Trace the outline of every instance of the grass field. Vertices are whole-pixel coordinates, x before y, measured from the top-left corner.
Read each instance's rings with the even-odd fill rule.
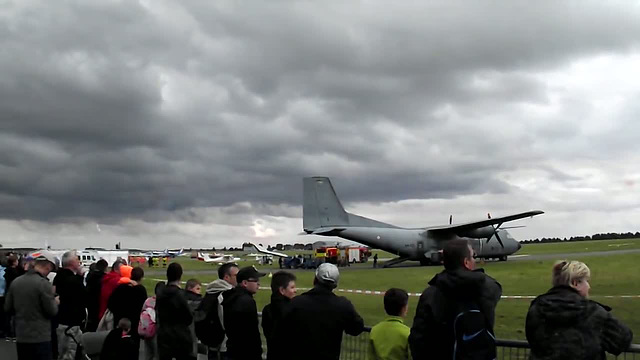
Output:
[[[589,251],[600,251],[611,249],[635,248],[640,245],[639,240],[625,240],[623,241],[590,241],[586,242],[525,245],[521,252],[531,254],[539,254],[585,252],[577,259],[586,262],[592,270],[591,293],[593,299],[613,307],[614,315],[630,326],[636,334],[640,333],[640,317],[637,316],[640,309],[640,299],[604,298],[603,295],[640,295],[640,254],[623,254],[612,257],[589,256]],[[423,291],[427,283],[443,267],[414,267],[379,269],[370,269],[370,263],[341,270],[340,288],[346,289],[378,290],[383,291],[391,287],[399,287],[413,293],[419,293]],[[539,295],[550,288],[550,270],[555,260],[538,261],[532,260],[521,261],[491,262],[481,265],[489,275],[497,279],[503,285],[503,295]],[[524,339],[524,327],[526,314],[531,299],[502,299],[496,311],[496,336],[506,339]],[[337,293],[349,298],[368,325],[374,325],[385,317],[382,305],[382,296],[361,294]],[[216,266],[185,258],[179,258],[185,269],[183,280],[193,277],[205,282],[210,282],[217,278],[215,274]],[[294,271],[298,278],[297,287],[307,288],[312,286],[314,271]],[[154,278],[163,278],[161,271],[149,271],[145,284],[151,292],[155,283]],[[260,309],[269,302],[270,291],[262,290],[255,297]],[[418,297],[411,297],[409,315],[406,320],[407,325],[411,325]],[[260,286],[269,287],[269,281],[266,277]],[[242,262],[242,266],[254,263]],[[629,242],[633,245],[620,245]]]
[[[577,253],[601,251],[621,250],[630,249],[640,249],[640,239],[623,239],[619,240],[596,240],[561,243],[529,244],[523,244],[522,249],[516,254],[523,255],[551,254],[570,253]]]

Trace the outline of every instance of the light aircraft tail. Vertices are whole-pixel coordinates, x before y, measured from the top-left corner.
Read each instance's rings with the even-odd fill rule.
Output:
[[[308,177],[303,179],[303,227],[305,231],[309,231],[323,227],[329,227],[349,225],[349,217],[339,200],[329,178],[325,177]]]

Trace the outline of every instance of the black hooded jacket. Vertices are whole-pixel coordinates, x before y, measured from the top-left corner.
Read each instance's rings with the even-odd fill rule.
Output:
[[[356,311],[353,305],[347,298],[335,295],[330,288],[317,284],[313,289],[292,299],[289,309],[285,314],[275,338],[288,346],[287,354],[281,354],[281,359],[298,359],[302,357],[307,360],[333,359],[338,360],[340,356],[343,333],[356,336],[364,331],[364,321]]]
[[[189,327],[192,322],[193,318],[185,297],[184,291],[175,285],[172,284],[167,286],[158,293],[156,300],[157,324],[157,336],[159,355],[166,357],[172,356],[180,358],[192,355],[193,345],[193,340],[191,331]]]
[[[262,360],[262,344],[259,329],[259,322],[256,303],[251,293],[244,287],[238,286],[223,293],[223,300],[222,304],[224,313],[224,325],[227,338],[227,351],[226,355],[233,360]]]
[[[543,359],[548,360],[569,358],[578,360],[605,359],[605,351],[617,355],[628,348],[632,340],[632,331],[613,317],[610,313],[610,308],[583,297],[576,290],[569,286],[557,286],[532,301],[526,318],[526,336],[531,348],[531,360]]]
[[[422,294],[419,301],[409,339],[409,343],[413,359],[417,360],[424,359],[451,359],[453,355],[454,334],[451,327],[452,317],[456,316],[447,305],[463,301],[476,304],[485,316],[492,331],[494,325],[495,315],[495,309],[502,294],[501,285],[494,279],[484,273],[483,268],[472,271],[464,269],[457,270],[444,270],[429,281],[429,286]]]
[[[278,331],[280,331],[279,327],[284,314],[289,308],[291,300],[279,293],[271,294],[271,303],[265,306],[262,312],[262,321],[261,323],[267,343],[267,360],[281,359],[284,355],[279,355],[285,350],[283,345],[280,345],[274,338],[274,334]]]

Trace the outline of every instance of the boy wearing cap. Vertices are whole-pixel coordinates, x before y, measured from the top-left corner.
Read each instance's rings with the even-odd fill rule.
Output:
[[[236,276],[237,282],[236,287],[223,293],[223,322],[227,338],[226,349],[227,347],[226,358],[233,360],[258,360],[262,359],[262,347],[259,329],[259,320],[257,314],[257,306],[253,296],[258,290],[260,285],[259,278],[267,274],[258,272],[254,265],[240,269]]]
[[[289,350],[281,359],[295,359],[304,352],[306,360],[321,359],[339,359],[343,332],[353,336],[359,335],[364,329],[364,323],[351,302],[344,297],[334,295],[333,290],[338,286],[339,274],[338,269],[334,264],[324,263],[318,267],[314,280],[314,288],[307,292],[292,299],[287,313],[284,317],[280,326],[281,330],[276,336],[277,341],[291,345]],[[307,350],[314,349],[313,353]]]
[[[35,266],[24,275],[14,280],[5,300],[5,311],[15,314],[15,320],[17,340],[17,352],[19,360],[51,360],[52,356],[51,337],[51,319],[57,314],[59,299],[55,297],[52,285],[47,279],[48,274],[57,268],[57,260],[50,252],[43,251],[35,254]]]
[[[410,328],[403,324],[403,318],[407,315],[408,307],[408,295],[406,291],[398,288],[391,288],[385,292],[384,299],[384,309],[388,316],[387,318],[373,327],[370,334],[369,346],[367,359],[376,360],[398,360],[409,359],[409,348],[408,339],[410,332]]]

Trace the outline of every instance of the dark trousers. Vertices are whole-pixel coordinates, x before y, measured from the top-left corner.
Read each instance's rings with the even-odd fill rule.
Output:
[[[51,360],[53,356],[52,353],[51,342],[31,343],[25,343],[17,342],[17,350],[18,360]]]
[[[4,296],[0,296],[0,337],[8,336],[6,335],[8,327],[6,323],[5,316],[4,308],[5,298]]]

